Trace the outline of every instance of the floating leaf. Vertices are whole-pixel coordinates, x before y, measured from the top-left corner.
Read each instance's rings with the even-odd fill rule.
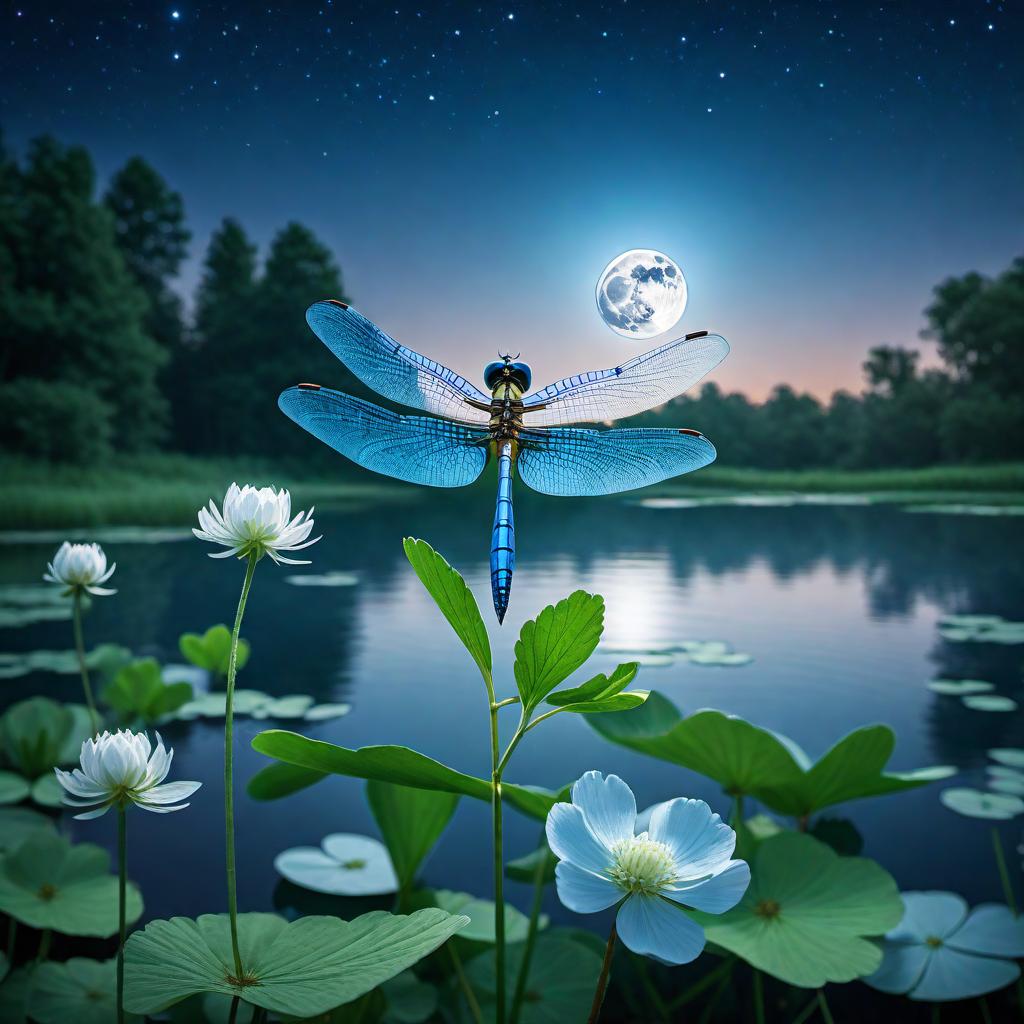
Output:
[[[691,916],[704,926],[706,938],[781,981],[802,988],[819,988],[828,982],[846,982],[875,971],[881,960],[880,950],[867,938],[887,931],[898,923],[904,911],[895,882],[876,862],[858,857],[840,857],[828,846],[805,834],[787,832],[760,842],[753,857],[751,884],[739,905],[721,916],[692,912]]]
[[[603,630],[604,603],[602,597],[577,591],[555,605],[546,607],[536,619],[524,623],[515,650],[514,673],[525,712],[529,713],[556,687],[587,661],[596,648]]]
[[[587,1018],[601,966],[601,955],[588,946],[572,937],[570,930],[560,929],[538,937],[530,964],[527,983],[527,997],[523,1002],[519,1019],[522,1024],[565,1024],[570,1021],[582,1021]],[[495,956],[487,951],[466,964],[466,974],[474,992],[478,993],[486,1020],[492,1020],[495,1014],[496,994]],[[506,995],[510,1006],[524,951],[523,943],[506,948]]]
[[[960,696],[987,692],[994,689],[994,684],[978,680],[954,680],[938,679],[927,683],[928,689],[939,694]]]
[[[1024,812],[1024,801],[1017,796],[994,793],[967,787],[956,787],[943,790],[940,794],[940,800],[948,809],[969,817],[997,820],[1011,819]]]
[[[19,807],[7,807],[0,810],[0,853],[15,849],[31,834],[38,830],[53,831],[55,827],[53,819],[35,810]]]
[[[0,771],[0,804],[6,805],[19,803],[29,795],[31,787],[29,782],[21,775],[10,771]]]
[[[462,914],[469,918],[469,923],[459,931],[459,939],[494,944],[496,935],[496,904],[489,900],[477,898],[468,893],[445,890],[435,890],[432,895],[433,904],[451,914]],[[505,937],[508,944],[526,941],[530,920],[511,904],[505,903]],[[544,929],[547,925],[547,917],[543,914],[538,926]]]
[[[147,658],[132,663],[122,668],[101,692],[101,698],[127,721],[132,722],[140,719],[147,724],[155,723],[164,716],[173,713],[193,698],[193,689],[191,683],[181,682],[167,684],[163,680],[160,666],[154,658]]]
[[[1010,698],[1000,695],[974,695],[962,697],[962,702],[965,706],[973,710],[989,712],[1008,712],[1016,710],[1018,704]]]
[[[1024,777],[1017,778],[1003,777],[1004,778],[996,777],[989,780],[988,784],[990,789],[996,792],[1024,797]]]
[[[490,802],[492,785],[487,781],[466,775],[407,747],[392,745],[371,746],[353,750],[283,730],[270,730],[259,733],[252,741],[254,750],[281,761],[320,773],[330,773],[395,783],[411,787],[459,794]],[[502,782],[502,795],[509,804],[527,815],[544,820],[557,795],[534,787],[528,787]],[[297,777],[292,774],[287,781],[294,782]],[[252,781],[259,787],[258,776]]]
[[[326,703],[315,705],[307,710],[303,716],[306,721],[323,721],[328,720],[346,715],[350,712],[352,708],[351,704],[345,703]]]
[[[314,698],[308,695],[289,695],[278,698],[271,699],[251,709],[251,716],[258,719],[274,718],[283,719],[304,717],[314,702]]]
[[[297,586],[322,587],[349,587],[359,584],[359,577],[353,573],[335,571],[322,574],[289,575],[283,578],[286,583]]]
[[[399,887],[405,889],[413,882],[422,864],[433,848],[450,821],[458,804],[459,796],[451,793],[412,788],[378,780],[369,780],[365,788],[371,810],[384,839],[398,878]]]
[[[226,714],[226,693],[222,692],[202,694],[197,698],[184,704],[177,710],[175,717],[182,720],[189,720],[199,717],[224,718]],[[261,691],[246,689],[239,689],[234,692],[233,711],[235,715],[243,715],[252,714],[273,701],[271,696]]]
[[[305,917],[290,923],[273,914],[240,914],[237,921],[245,978],[235,979],[227,915],[204,915],[196,920],[181,918],[153,922],[129,938],[126,949],[126,1008],[139,1014],[155,1014],[194,994],[207,992],[239,997],[241,1002],[298,1017],[312,1017],[355,999],[398,974],[432,952],[468,921],[436,909],[425,909],[405,917],[375,911],[348,922],[332,917]]]
[[[476,600],[460,574],[425,541],[405,537],[403,541],[404,551],[416,574],[475,662],[485,679],[491,679],[492,664],[489,640]]]
[[[118,928],[118,879],[110,874],[110,858],[105,850],[92,844],[84,843],[74,845],[52,832],[41,830],[30,834],[21,845],[6,854],[0,861],[0,910],[22,923],[38,929],[48,928],[63,934],[102,937],[114,934]],[[130,922],[137,920],[143,909],[141,897],[134,885],[128,884],[127,917]]]
[[[684,718],[669,701],[655,691],[641,708],[619,715],[591,717],[587,720],[600,735],[624,746],[685,767],[718,781],[729,795],[750,794],[778,812],[802,817],[841,802],[913,788],[955,773],[955,769],[943,766],[897,773],[883,771],[896,743],[892,730],[882,725],[861,727],[842,739],[814,765],[792,740],[718,711],[700,711]]]
[[[64,793],[54,774],[50,773],[41,776],[32,783],[31,792],[31,799],[36,803],[42,806],[53,808],[61,807],[63,803],[63,797]]]
[[[179,649],[186,660],[195,665],[222,677],[227,675],[231,644],[231,631],[223,623],[208,628],[204,634],[186,633],[179,637]],[[236,660],[236,666],[238,670],[242,669],[248,661],[251,645],[243,638],[239,638]]]
[[[1024,768],[1024,749],[1020,748],[992,748],[987,751],[989,757],[994,760],[1004,765],[1019,768]]]
[[[41,963],[35,970],[28,999],[28,1011],[32,1019],[40,1024],[66,1024],[70,1021],[80,1024],[108,1024],[117,1018],[116,991],[116,959],[100,962],[83,958],[73,958],[63,963],[49,961]],[[125,1020],[138,1021],[138,1016],[127,1015]]]
[[[378,895],[392,893],[400,887],[387,850],[382,843],[370,837],[345,833],[335,833],[323,838],[321,848],[309,847],[297,847],[283,851],[274,860],[275,869],[290,882],[310,890],[333,895],[356,896]]]

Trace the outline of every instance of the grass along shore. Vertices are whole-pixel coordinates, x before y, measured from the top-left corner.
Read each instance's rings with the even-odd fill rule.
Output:
[[[420,489],[354,470],[339,458],[337,472],[305,466],[298,462],[272,462],[254,457],[206,458],[168,454],[119,457],[102,466],[84,467],[52,464],[0,456],[0,530],[28,530],[109,525],[188,526],[194,522],[196,510],[213,496],[219,499],[230,481],[276,484],[291,489],[302,507],[349,508],[381,502],[415,501]],[[664,496],[687,496],[770,493],[863,494],[879,501],[936,502],[969,501],[990,504],[1024,504],[1024,463],[983,466],[941,466],[922,469],[770,471],[717,466],[652,487],[645,494]]]

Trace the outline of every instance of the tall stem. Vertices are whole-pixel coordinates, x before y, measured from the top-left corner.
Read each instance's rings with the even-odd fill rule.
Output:
[[[99,719],[93,697],[86,660],[83,636],[81,602],[81,587],[75,587],[73,594],[73,627],[74,637],[86,704],[89,712],[92,731],[94,736],[99,733]]]
[[[230,932],[236,979],[240,984],[244,976],[238,940],[233,783],[233,704],[239,635],[247,599],[259,553],[254,551],[249,554],[246,572],[240,596],[231,637],[226,693],[225,712],[224,774],[225,826],[228,901],[230,925]]]
[[[117,1017],[118,1024],[124,1024],[124,949],[126,941],[126,893],[127,879],[126,856],[126,809],[122,801],[118,806],[118,855],[119,877],[119,941],[116,971]]]
[[[831,1013],[828,1003],[825,996],[823,987],[817,990],[817,999],[822,1018],[826,1024],[834,1024],[834,1020]]]
[[[602,965],[587,1024],[596,1024],[600,1014],[609,979],[617,932],[614,920],[613,920],[606,946]]]
[[[765,1012],[762,974],[758,969],[754,968],[753,973],[753,983],[755,1007],[755,1019],[758,1024],[765,1024]]]
[[[549,856],[545,842],[545,834],[542,830],[540,841],[540,848],[543,854],[539,859],[533,878],[534,889],[528,930],[515,986],[510,1014],[510,1024],[517,1024],[523,999],[525,995],[543,900],[544,890],[544,878]]]
[[[496,1016],[496,1024],[504,1024],[506,1015],[505,939],[505,921],[503,889],[504,866],[503,855],[503,836],[501,774],[499,767],[499,736],[497,711],[491,694],[490,722],[492,767],[493,874],[494,879],[495,921]]]
[[[998,870],[1006,902],[1012,913],[1017,917],[1017,907],[1012,885],[1010,879],[1000,835],[998,829],[993,825],[991,832],[993,847]]]

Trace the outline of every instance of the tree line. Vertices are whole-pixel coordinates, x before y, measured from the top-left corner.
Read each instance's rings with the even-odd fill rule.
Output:
[[[276,411],[276,394],[297,375],[324,380],[364,397],[369,393],[321,346],[313,343],[300,312],[318,298],[345,296],[340,267],[331,252],[308,227],[292,222],[277,231],[263,258],[239,221],[225,217],[209,241],[191,316],[173,286],[191,241],[182,197],[143,158],[131,158],[98,196],[95,169],[87,150],[44,137],[33,141],[21,159],[0,144],[0,450],[46,459],[91,463],[120,452],[167,450],[202,453],[324,456],[323,450]],[[739,393],[724,393],[714,382],[635,421],[639,425],[697,426],[715,441],[722,464],[770,468],[921,466],[945,462],[1006,461],[1024,456],[1024,257],[994,278],[972,273],[939,283],[925,312],[928,337],[936,342],[943,368],[920,370],[917,351],[884,345],[871,350],[864,365],[865,387],[860,395],[838,390],[827,403],[781,384],[760,404]]]

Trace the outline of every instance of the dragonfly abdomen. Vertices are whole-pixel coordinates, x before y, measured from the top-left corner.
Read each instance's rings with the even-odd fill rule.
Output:
[[[503,620],[508,606],[515,563],[515,546],[512,495],[512,479],[513,457],[512,441],[499,442],[498,457],[498,486],[490,556],[491,582],[493,605],[500,624]]]

